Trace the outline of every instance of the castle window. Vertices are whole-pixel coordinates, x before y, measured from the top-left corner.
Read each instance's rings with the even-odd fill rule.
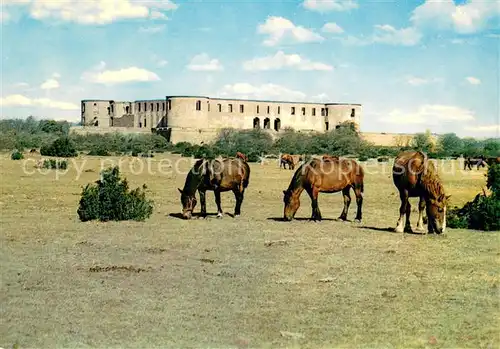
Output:
[[[201,110],[201,101],[197,100],[199,101],[196,101],[196,110],[199,111]]]
[[[315,116],[316,114],[316,108],[312,108],[312,116]]]
[[[281,127],[281,122],[279,118],[278,118],[274,120],[274,129],[275,131],[279,131]]]
[[[93,106],[96,107],[97,105],[97,103],[94,103]]]
[[[145,118],[144,121],[144,127],[147,127],[146,120]]]
[[[150,111],[153,112],[154,110],[154,105],[152,102],[150,105]]]
[[[244,105],[240,105],[240,112],[243,113],[244,111]]]
[[[158,102],[157,105],[156,103],[157,111],[161,110],[160,109],[160,105]]]
[[[218,108],[218,112],[222,112],[222,106],[219,102],[219,104],[217,104]]]
[[[277,114],[280,114],[280,106],[278,106],[277,109]]]
[[[270,106],[267,106],[267,114],[270,114]]]
[[[141,104],[140,103],[136,104],[138,105],[138,112],[141,112]]]
[[[125,107],[126,114],[129,114],[130,110],[130,107],[128,106]]]
[[[257,105],[256,108],[256,112],[258,115],[260,111],[259,110],[259,105]]]
[[[144,112],[147,112],[147,103],[144,103]]]
[[[306,113],[306,108],[304,107],[302,107],[302,115],[304,115],[305,117]]]
[[[210,111],[210,104],[211,103],[207,102],[207,110]]]
[[[264,129],[269,129],[270,127],[270,120],[269,118],[265,118],[264,121]]]
[[[325,130],[328,131],[329,129],[329,122],[325,122]]]
[[[108,116],[109,115],[111,115],[111,111],[110,107],[107,107]]]
[[[295,107],[291,107],[291,115],[295,115]]]
[[[231,104],[229,104],[228,107],[229,112],[232,113],[233,111],[233,105]]]
[[[253,128],[255,129],[259,129],[260,127],[260,119],[256,117],[256,118],[253,119]]]
[[[168,100],[167,105],[168,103],[168,110],[171,110],[171,100]]]
[[[325,116],[325,108],[321,108],[321,116]]]
[[[325,108],[325,116],[328,116],[328,108]]]
[[[355,117],[355,109],[353,109],[355,108],[351,109],[351,117]]]

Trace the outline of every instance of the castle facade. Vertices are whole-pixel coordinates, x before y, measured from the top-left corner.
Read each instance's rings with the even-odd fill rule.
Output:
[[[323,132],[333,129],[343,122],[350,122],[359,130],[362,113],[362,104],[322,103],[316,103],[258,100],[212,98],[199,96],[167,96],[163,99],[147,100],[138,100],[130,102],[107,100],[81,100],[81,126],[73,130],[79,133],[134,132],[161,132],[173,143],[184,141],[192,143],[208,142],[214,139],[220,129],[226,128],[243,129],[257,128],[266,130],[274,135],[286,128],[292,128],[298,131],[306,132],[310,131]]]

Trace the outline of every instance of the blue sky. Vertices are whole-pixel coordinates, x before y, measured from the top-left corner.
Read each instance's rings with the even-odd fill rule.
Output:
[[[2,0],[1,18],[2,52],[1,118],[36,116],[78,121],[80,99],[106,99],[125,100],[163,98],[167,95],[202,95],[221,97],[363,103],[362,132],[421,132],[427,129],[437,133],[454,132],[461,136],[487,137],[500,135],[499,47],[500,39],[500,6],[493,0],[388,1],[338,0],[263,1],[97,0],[90,1]]]

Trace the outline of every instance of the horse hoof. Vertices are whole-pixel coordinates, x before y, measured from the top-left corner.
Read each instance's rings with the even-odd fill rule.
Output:
[[[356,219],[355,218],[354,223],[361,223],[361,219]]]
[[[404,231],[404,229],[402,228],[397,227],[393,230],[397,233],[403,233]]]
[[[223,216],[223,214],[222,213],[218,213],[217,216],[217,218],[222,218]]]

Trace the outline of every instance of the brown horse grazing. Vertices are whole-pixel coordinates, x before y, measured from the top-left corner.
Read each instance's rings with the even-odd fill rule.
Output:
[[[464,169],[465,171],[468,167],[469,170],[472,170],[472,166],[477,166],[477,169],[478,171],[480,167],[486,167],[486,163],[483,157],[478,158],[476,159],[468,157],[464,162]]]
[[[289,154],[283,154],[280,159],[280,169],[282,166],[285,170],[288,163],[289,169],[293,170],[295,165],[294,162],[293,157]]]
[[[244,196],[244,192],[249,183],[250,173],[250,167],[246,162],[238,158],[220,158],[211,160],[205,159],[201,159],[196,162],[187,175],[183,189],[178,189],[181,194],[181,201],[183,208],[182,214],[184,219],[190,219],[197,202],[195,194],[198,189],[201,205],[201,215],[206,218],[206,190],[214,191],[216,205],[218,210],[217,217],[223,217],[223,212],[221,206],[220,192],[233,191],[236,201],[234,216],[239,216],[241,212],[241,207]]]
[[[362,208],[364,184],[363,185],[364,174],[364,170],[356,161],[347,159],[329,160],[325,161],[321,159],[313,158],[299,167],[294,174],[287,190],[283,190],[284,196],[284,220],[291,221],[300,205],[300,195],[304,189],[310,196],[312,203],[312,220],[321,220],[322,218],[318,204],[318,193],[333,193],[342,191],[344,202],[344,207],[339,219],[346,220],[351,200],[350,191],[352,187],[356,196],[357,208],[356,221],[360,222],[362,218]]]
[[[446,224],[446,210],[447,202],[450,196],[445,196],[445,191],[433,162],[428,160],[427,155],[419,151],[407,151],[399,154],[394,161],[393,170],[393,181],[399,192],[401,201],[400,212],[400,216],[395,231],[399,233],[412,231],[410,221],[411,206],[409,202],[409,197],[419,197],[419,214],[417,226],[417,230],[421,231],[425,231],[423,225],[423,212],[425,207],[428,219],[428,233],[436,232],[440,234],[445,232]],[[406,213],[406,221],[403,227],[403,218]]]
[[[248,156],[245,154],[240,152],[236,152],[236,158],[240,158],[246,162],[248,162]]]

